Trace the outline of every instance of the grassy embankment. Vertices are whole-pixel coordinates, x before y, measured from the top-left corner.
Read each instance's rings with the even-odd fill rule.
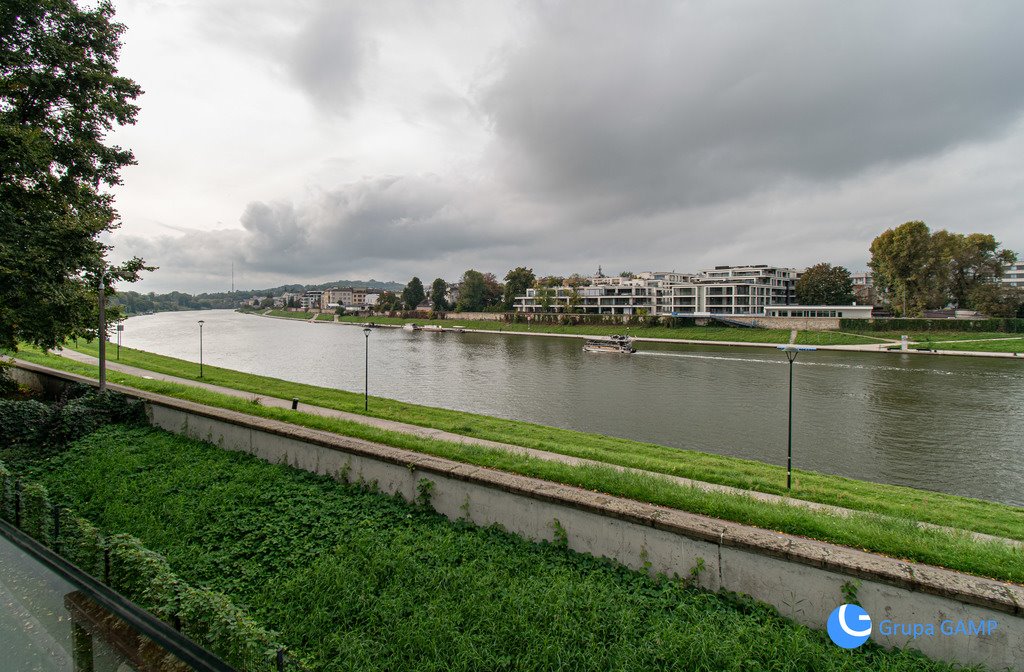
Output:
[[[802,627],[747,599],[693,590],[682,580],[653,579],[613,563],[570,552],[559,543],[534,544],[494,528],[482,529],[456,522],[392,498],[151,429],[114,428],[101,429],[49,463],[40,475],[51,490],[107,531],[130,533],[164,556],[184,579],[227,593],[308,660],[310,670],[546,670],[550,669],[667,670],[884,670],[899,672],[954,669],[910,651],[885,650],[871,644],[852,652],[837,648],[823,632]]]
[[[518,323],[484,320],[433,320],[375,317],[339,316],[339,322],[363,323],[370,321],[376,324],[436,324],[448,327],[461,326],[469,329],[521,333],[543,333],[604,336],[615,334],[628,334],[633,337],[756,343],[784,344],[789,342],[791,331],[783,329],[762,329],[715,326],[699,327],[642,327],[619,325],[571,325]],[[797,339],[797,344],[814,345],[846,345],[882,343],[885,339],[872,336],[823,331],[799,331]]]
[[[274,317],[307,320],[312,319],[315,314],[314,312],[299,311],[271,310],[267,315]]]
[[[608,467],[573,466],[477,446],[422,438],[356,423],[256,405],[245,399],[210,392],[185,385],[147,379],[109,371],[109,380],[162,394],[416,451],[694,512],[996,578],[1024,583],[1024,552],[998,543],[980,543],[963,535],[918,528],[914,520],[1024,540],[1024,509],[1010,506],[908,488],[877,484],[810,472],[795,470],[793,497],[843,506],[865,512],[848,517],[829,515],[783,504],[767,504],[744,496],[695,490],[654,476],[622,473]],[[370,401],[373,415],[630,467],[784,494],[785,470],[763,463],[506,420],[376,398]],[[206,366],[204,381],[264,395],[300,398],[304,403],[361,413],[362,395],[298,384]],[[122,348],[122,362],[156,371],[194,376],[194,364]],[[23,359],[95,377],[97,367],[23,349]],[[874,512],[897,518],[878,517]]]
[[[334,321],[335,315],[334,313],[320,313],[316,316],[317,321]]]
[[[934,342],[927,344],[912,346],[916,349],[929,349],[959,351],[990,352],[1019,353],[1024,355],[1024,338],[1014,338],[1006,340],[990,340],[974,342]]]

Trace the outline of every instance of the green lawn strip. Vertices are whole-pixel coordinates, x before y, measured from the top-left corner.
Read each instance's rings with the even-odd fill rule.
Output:
[[[873,335],[899,341],[903,335],[907,335],[909,340],[913,342],[933,341],[932,342],[948,341],[1002,339],[1018,337],[1018,334],[1002,332],[980,332],[958,331],[892,331],[890,332],[866,332]]]
[[[761,462],[617,438],[456,411],[414,405],[373,396],[369,415],[475,437],[649,471],[781,495],[791,495],[795,498],[1006,537],[1024,540],[1024,508],[917,489],[862,481],[797,469],[792,493],[785,490],[785,468]],[[363,414],[363,396],[357,393],[305,385],[206,365],[203,382],[285,399],[299,398],[301,403]],[[184,378],[196,378],[195,363],[122,347],[121,363]],[[45,356],[26,348],[18,355],[42,364],[67,369],[73,362],[58,356]],[[96,355],[96,343],[79,346],[80,351]],[[82,374],[96,377],[96,366],[83,365]],[[155,382],[132,378],[148,385]]]
[[[319,313],[316,318],[317,321],[333,321],[335,316],[333,313]]]
[[[995,340],[971,342],[934,342],[928,345],[911,346],[917,349],[927,349],[957,351],[996,352],[1024,353],[1024,337],[1010,340]]]
[[[309,320],[313,318],[314,312],[298,311],[271,310],[268,314],[274,317],[279,317],[295,319]]]
[[[885,670],[897,672],[955,669],[909,650],[886,650],[871,644],[851,653],[834,646],[825,635],[781,618],[774,609],[745,598],[694,590],[679,580],[653,579],[613,563],[569,551],[556,544],[534,544],[500,530],[457,523],[393,498],[151,429],[108,427],[46,464],[41,476],[49,487],[106,530],[133,534],[164,556],[185,579],[225,592],[304,655],[310,670],[481,670],[485,669],[730,670]]]
[[[543,479],[738,522],[831,542],[989,577],[1012,581],[1024,581],[1024,551],[999,543],[979,543],[965,535],[918,528],[911,520],[860,513],[847,517],[831,515],[781,503],[771,504],[740,495],[702,491],[652,476],[621,472],[610,467],[570,465],[473,445],[448,442],[379,429],[358,423],[253,404],[246,400],[173,383],[139,378],[109,371],[109,381],[203,404],[220,407],[464,462]],[[88,375],[89,365],[66,361],[72,371]],[[794,472],[797,480],[805,474]]]
[[[606,336],[614,334],[628,334],[634,337],[691,340],[724,341],[785,344],[789,342],[791,330],[781,329],[767,329],[714,326],[702,327],[643,327],[620,325],[569,325],[516,323],[486,320],[432,320],[379,317],[340,316],[338,321],[345,322],[363,323],[370,321],[376,324],[437,324],[448,327],[459,326],[471,329],[519,333],[537,333],[570,334],[582,336]],[[858,335],[835,332],[799,331],[797,343],[811,345],[842,345],[878,343],[878,340]]]

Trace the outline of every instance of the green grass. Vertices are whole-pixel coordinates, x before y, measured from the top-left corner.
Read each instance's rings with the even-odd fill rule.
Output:
[[[935,342],[910,346],[915,349],[928,349],[954,351],[993,352],[1018,353],[1024,355],[1024,337],[1010,340],[995,340],[972,342],[949,342],[943,343]]]
[[[1017,334],[1000,332],[975,332],[953,331],[910,331],[906,332],[870,332],[881,337],[899,341],[904,333],[913,342],[933,341],[931,342],[949,341],[998,339],[1015,338]]]
[[[335,317],[335,313],[321,313],[316,316],[317,321],[333,321]]]
[[[749,343],[761,343],[784,344],[789,342],[791,330],[779,329],[750,329],[719,326],[697,327],[640,327],[620,325],[571,325],[515,323],[485,320],[431,320],[378,317],[340,316],[339,321],[363,324],[369,320],[376,324],[404,324],[414,322],[420,324],[439,324],[445,326],[462,326],[468,329],[486,330],[515,333],[543,333],[604,336],[615,334],[628,334],[634,337],[689,340],[726,341]],[[800,331],[796,343],[810,345],[845,345],[878,343],[879,339],[853,334],[834,332]]]
[[[683,581],[651,578],[606,561],[568,551],[557,544],[534,544],[494,528],[483,529],[455,522],[392,498],[155,430],[109,427],[81,441],[74,449],[46,465],[45,484],[105,530],[133,534],[164,556],[184,579],[225,592],[304,657],[311,670],[597,670],[884,670],[898,672],[954,669],[910,651],[886,650],[871,644],[852,652],[839,649],[824,635],[780,617],[773,609],[744,598],[689,589]]]
[[[1004,580],[1024,582],[1024,551],[996,543],[979,543],[963,535],[918,528],[912,521],[921,520],[1016,538],[1024,536],[1024,509],[924,491],[868,483],[794,470],[794,492],[805,498],[809,494],[870,506],[898,518],[880,517],[867,512],[843,518],[785,504],[768,504],[745,496],[701,491],[652,476],[622,473],[609,467],[568,465],[489,448],[424,438],[369,427],[363,424],[256,405],[242,399],[178,384],[144,379],[110,371],[108,380],[166,395],[442,457],[757,526]],[[628,441],[648,454],[658,449],[672,453],[674,469],[689,473],[690,462],[734,460]],[[95,375],[95,367],[55,357],[23,353],[26,359],[87,375]],[[622,462],[658,464],[659,460],[629,453],[614,453]],[[563,453],[594,458],[584,445],[561,449]],[[773,468],[784,481],[782,469],[736,459],[736,467]],[[373,406],[384,406],[389,400],[373,399]],[[521,423],[526,428],[550,429]]]
[[[666,474],[813,501],[1024,540],[1024,509],[980,500],[898,486],[879,484],[801,470],[791,494],[785,490],[785,468],[755,461],[558,428],[452,410],[421,406],[374,396],[369,413],[364,412],[362,394],[301,384],[207,365],[204,370],[204,382],[263,395],[287,399],[298,397],[303,403],[428,427],[490,440]],[[195,363],[123,347],[121,363],[183,378],[196,379]],[[96,356],[98,344],[82,344],[77,350]],[[42,364],[66,365],[69,360],[51,356]],[[95,378],[95,366],[88,369]]]
[[[269,311],[268,316],[295,319],[301,319],[308,320],[312,319],[315,313],[304,311],[296,311],[276,310],[277,309]]]

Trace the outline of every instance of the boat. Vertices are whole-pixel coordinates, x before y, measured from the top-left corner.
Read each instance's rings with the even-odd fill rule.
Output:
[[[419,330],[422,328],[414,323],[407,323],[402,326],[402,330],[413,331]]]
[[[445,330],[450,332],[459,333],[465,333],[466,329],[465,327],[457,325],[455,325]]]
[[[595,339],[588,339],[583,346],[584,352],[605,352],[625,354],[631,354],[637,351],[632,345],[632,338],[622,335],[614,335],[607,338]]]
[[[424,325],[420,330],[431,332],[443,332],[444,328],[439,325]]]

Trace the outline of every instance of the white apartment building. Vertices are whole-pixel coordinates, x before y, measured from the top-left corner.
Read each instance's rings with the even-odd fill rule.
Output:
[[[610,277],[599,274],[588,279],[590,284],[574,289],[566,286],[547,289],[529,288],[525,296],[516,297],[514,307],[517,312],[544,312],[545,298],[551,312],[564,312],[573,305],[576,312],[597,314],[698,316],[715,314],[730,315],[762,315],[766,306],[795,304],[795,283],[800,274],[796,269],[758,265],[745,266],[720,266],[694,274],[670,272],[645,272],[629,277]]]
[[[1000,282],[1011,287],[1020,288],[1024,288],[1024,262],[1017,262],[1004,265],[1004,272]]]
[[[324,293],[323,291],[317,290],[309,290],[304,293],[300,299],[300,304],[303,309],[306,310],[320,309]]]

